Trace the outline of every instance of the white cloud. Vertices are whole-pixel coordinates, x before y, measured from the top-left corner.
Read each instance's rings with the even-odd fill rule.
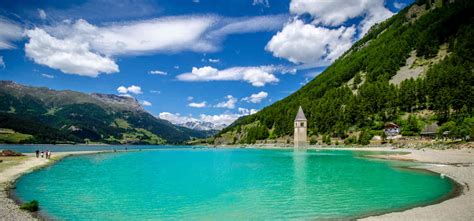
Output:
[[[253,1],[252,5],[257,6],[255,5],[259,5],[269,8],[270,6],[269,1],[267,0],[253,0]]]
[[[3,56],[0,56],[0,66],[1,68],[5,68],[6,66],[3,59]]]
[[[140,103],[144,106],[152,106],[152,103],[148,101],[144,100]]]
[[[191,73],[184,73],[177,76],[177,79],[183,81],[245,81],[251,84],[256,87],[261,87],[269,83],[274,83],[279,82],[279,79],[275,77],[276,76],[270,72],[279,71],[279,67],[269,66],[243,67],[234,67],[222,70],[217,69],[209,66],[199,68],[193,67]]]
[[[113,23],[107,26],[96,26],[82,19],[78,20],[72,24],[64,24],[48,28],[51,32],[64,38],[71,38],[87,42],[96,50],[108,55],[118,55],[141,54],[160,52],[179,51],[185,50],[200,51],[210,50],[208,44],[200,40],[205,31],[214,23],[216,18],[211,16],[176,16],[174,17],[167,17],[123,23]]]
[[[25,46],[26,55],[33,59],[36,63],[60,70],[65,73],[95,77],[102,73],[111,73],[118,72],[119,68],[114,60],[117,56],[143,54],[163,53],[187,51],[204,52],[215,51],[219,49],[219,45],[223,38],[230,34],[275,30],[279,29],[287,18],[282,15],[235,18],[229,18],[212,15],[196,16],[172,16],[129,22],[106,23],[105,25],[94,25],[83,19],[79,19],[74,21],[66,20],[53,26],[45,26],[28,30],[27,35],[29,41]],[[14,47],[9,41],[21,37],[21,28],[3,19],[0,23],[3,29],[0,31],[0,49]],[[4,23],[9,24],[7,28],[3,28]],[[9,30],[15,28],[14,32]]]
[[[232,19],[226,18],[222,18],[221,27],[210,31],[206,37],[211,41],[216,42],[216,39],[219,39],[227,35],[234,34],[248,33],[252,33],[264,31],[272,31],[280,29],[288,18],[288,15],[270,15],[268,16],[259,16],[253,17],[233,18]]]
[[[191,101],[195,98],[192,96],[188,96],[187,99],[187,101]]]
[[[167,72],[162,71],[158,70],[153,70],[149,71],[149,74],[156,75],[167,75]]]
[[[395,14],[391,12],[391,11],[384,7],[383,2],[381,2],[376,6],[378,7],[373,8],[367,13],[365,17],[359,25],[359,32],[360,30],[359,38],[363,37],[370,29],[372,26],[385,20]]]
[[[211,57],[208,61],[212,63],[218,63],[221,61],[218,59],[211,59]]]
[[[151,90],[148,92],[156,94],[161,94],[161,91],[155,90]]]
[[[398,2],[396,0],[393,4],[395,8],[400,9],[404,8],[406,5],[406,4],[402,2]]]
[[[44,29],[36,28],[31,30],[26,31],[26,35],[30,38],[29,42],[25,44],[25,51],[27,56],[37,63],[48,66],[48,67],[61,70],[63,73],[76,74],[81,76],[96,77],[101,73],[109,74],[119,71],[118,65],[108,57],[92,52],[89,43],[72,40],[63,40],[53,37],[43,30]]]
[[[235,107],[235,105],[237,102],[239,100],[231,95],[228,95],[225,97],[227,100],[228,101],[224,101],[219,103],[215,105],[215,107],[222,108],[234,109]]]
[[[271,52],[276,57],[284,58],[296,64],[305,64],[301,68],[311,67],[311,68],[329,65],[353,45],[354,41],[360,38],[368,32],[371,26],[384,20],[394,14],[384,6],[385,0],[334,0],[330,1],[326,0],[292,0],[290,4],[290,12],[296,17],[286,24],[282,30],[272,37],[266,46],[266,50]],[[298,17],[306,14],[309,14],[313,20],[310,24],[306,24]],[[350,26],[345,26],[345,22],[355,18],[361,18],[361,23]]]
[[[204,101],[202,102],[198,102],[200,103],[194,102],[188,104],[189,107],[200,108],[206,107],[206,102]]]
[[[264,99],[268,97],[268,93],[263,91],[260,92],[255,94],[251,94],[251,96],[243,98],[242,100],[245,101],[253,103],[259,103]]]
[[[40,75],[43,77],[52,79],[56,77],[53,75],[43,73],[43,74]]]
[[[182,115],[178,113],[174,114],[169,112],[161,112],[158,117],[161,119],[163,119],[169,121],[174,124],[182,124],[190,121],[194,121],[195,119],[191,117],[186,116],[182,116]]]
[[[311,24],[305,24],[302,20],[296,19],[289,23],[269,41],[265,48],[267,50],[273,53],[273,56],[287,59],[292,62],[297,64],[302,63],[307,63],[318,64],[322,66],[330,63],[337,59],[340,55],[351,47],[356,30],[354,26],[348,27],[340,27],[336,29],[317,27]]]
[[[38,9],[38,15],[40,19],[44,20],[48,17],[47,16],[46,12],[42,9]]]
[[[250,115],[258,112],[258,110],[254,109],[240,108],[239,106],[238,110],[240,114],[241,113],[243,115]]]
[[[5,49],[13,49],[17,47],[13,44],[13,40],[14,41],[21,39],[23,35],[23,31],[19,24],[16,23],[12,21],[5,19],[0,16],[0,50]]]
[[[385,0],[333,0],[330,1],[326,0],[292,0],[290,4],[290,12],[297,15],[301,15],[307,13],[311,15],[314,19],[313,23],[332,26],[338,26],[350,19],[355,18],[376,12],[376,11],[385,9],[384,4]]]
[[[122,86],[118,87],[117,90],[119,93],[124,94],[130,93],[137,94],[142,94],[141,87],[134,85],[132,85],[128,87]]]
[[[174,65],[174,69],[180,69],[180,66],[176,65],[175,67]]]

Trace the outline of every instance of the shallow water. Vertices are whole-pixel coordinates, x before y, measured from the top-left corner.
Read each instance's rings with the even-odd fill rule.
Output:
[[[151,151],[99,154],[69,157],[52,166],[24,176],[17,182],[16,195],[23,200],[39,200],[42,211],[52,218],[74,220],[89,220],[93,219],[108,220],[144,219],[183,220],[252,220],[346,218],[387,211],[391,211],[432,202],[448,194],[453,188],[453,182],[433,173],[396,168],[392,162],[359,158],[360,153],[338,150],[310,151],[230,149],[163,149]],[[397,166],[405,163],[397,162]]]

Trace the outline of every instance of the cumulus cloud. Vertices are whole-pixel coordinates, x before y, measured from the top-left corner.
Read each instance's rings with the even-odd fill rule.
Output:
[[[117,88],[117,92],[123,94],[131,93],[134,94],[141,94],[143,93],[140,86],[132,85],[128,87],[122,86],[121,86]]]
[[[394,14],[384,6],[384,0],[335,0],[331,1],[323,0],[292,0],[290,3],[290,14],[296,15],[283,28],[280,32],[273,36],[266,46],[266,50],[271,52],[274,56],[286,59],[297,64],[306,64],[300,68],[326,66],[330,64],[351,47],[354,42],[366,34],[374,24],[378,23],[390,17]],[[355,18],[361,18],[361,23],[349,26],[345,25],[347,21]],[[310,15],[312,19],[311,23],[307,24],[300,18],[305,15]]]
[[[183,81],[245,81],[251,84],[256,87],[261,87],[269,83],[276,83],[280,80],[271,73],[278,70],[278,68],[273,66],[266,66],[234,67],[222,70],[219,70],[210,66],[206,66],[201,68],[193,67],[191,73],[184,73],[177,76],[177,79]]]
[[[188,96],[187,99],[187,101],[191,101],[195,98],[192,96]]]
[[[339,57],[342,53],[351,47],[356,30],[355,26],[347,27],[340,27],[336,29],[317,27],[311,24],[305,24],[301,19],[296,19],[289,23],[268,42],[265,49],[273,53],[273,56],[287,59],[292,62],[297,64],[304,63],[315,63],[321,65],[321,66],[329,64]]]
[[[31,39],[29,41],[25,46],[26,55],[36,63],[48,66],[48,67],[60,70],[64,73],[71,74],[76,74],[81,76],[96,77],[101,73],[109,74],[119,71],[118,65],[110,58],[91,51],[90,45],[86,42],[82,42],[68,39],[64,40],[58,39],[50,35],[45,30],[38,28],[26,31],[26,35]]]
[[[393,14],[391,11],[384,7],[383,2],[379,2],[379,4],[377,4],[377,7],[372,9],[367,13],[365,17],[359,25],[359,29],[360,35],[359,33],[359,38],[364,36],[370,29],[372,26],[383,21],[392,16],[393,16],[394,12]]]
[[[167,72],[162,71],[158,70],[153,70],[149,71],[149,74],[156,75],[167,75]]]
[[[237,102],[239,100],[231,95],[228,95],[225,97],[227,100],[228,101],[224,101],[219,103],[215,105],[215,107],[219,108],[223,108],[234,109],[235,107],[235,105]]]
[[[206,107],[206,102],[204,101],[202,102],[193,102],[188,104],[189,107],[200,108]]]
[[[12,21],[0,17],[0,50],[5,49],[13,49],[17,47],[12,43],[15,41],[21,39],[23,35],[23,31],[20,25]]]
[[[387,10],[384,6],[384,0],[353,0],[349,1],[345,0],[333,0],[329,1],[325,0],[292,0],[290,4],[290,12],[297,15],[310,14],[314,19],[313,23],[331,26],[338,26],[350,19],[355,18],[369,14],[375,13],[380,10]]]
[[[212,63],[218,63],[221,61],[218,59],[211,59],[211,57],[208,61]]]
[[[243,98],[243,99],[241,100],[246,101],[250,103],[259,103],[263,100],[268,97],[268,93],[263,91],[260,92],[255,94],[252,94],[248,97]]]
[[[152,106],[152,103],[148,101],[144,100],[140,103],[144,106]]]
[[[5,68],[6,66],[3,59],[3,56],[0,56],[0,66],[1,68]]]

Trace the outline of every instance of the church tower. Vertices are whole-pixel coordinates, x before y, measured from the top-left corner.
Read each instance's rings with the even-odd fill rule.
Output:
[[[305,116],[301,106],[300,105],[298,112],[294,121],[294,146],[295,148],[300,147],[305,147],[307,144],[307,120]]]

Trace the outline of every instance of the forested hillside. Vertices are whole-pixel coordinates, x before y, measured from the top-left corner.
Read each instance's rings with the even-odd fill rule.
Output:
[[[202,138],[209,135],[204,131],[198,131],[176,126],[165,120],[157,119],[142,108],[135,98],[114,95],[98,94],[86,94],[69,90],[59,91],[43,88],[25,86],[9,81],[0,81],[0,143],[98,143],[121,144],[149,144],[180,143],[195,138]]]
[[[265,108],[255,114],[241,118],[215,136],[215,143],[253,143],[259,140],[266,140],[293,135],[293,122],[298,106],[302,106],[308,119],[308,127],[309,135],[322,135],[346,139],[347,143],[355,142],[364,143],[374,135],[381,135],[385,122],[394,122],[402,126],[402,134],[407,135],[418,135],[424,126],[434,122],[441,126],[438,132],[449,131],[449,137],[468,139],[474,138],[474,120],[473,116],[474,92],[474,2],[469,0],[459,0],[452,3],[438,0],[436,4],[420,0],[384,22],[375,26],[349,50],[318,76],[292,95]],[[420,73],[400,82],[393,80],[405,74],[400,69],[405,66],[408,71],[420,68]],[[357,131],[358,137],[349,137]],[[413,64],[407,65],[410,59],[414,60]]]

